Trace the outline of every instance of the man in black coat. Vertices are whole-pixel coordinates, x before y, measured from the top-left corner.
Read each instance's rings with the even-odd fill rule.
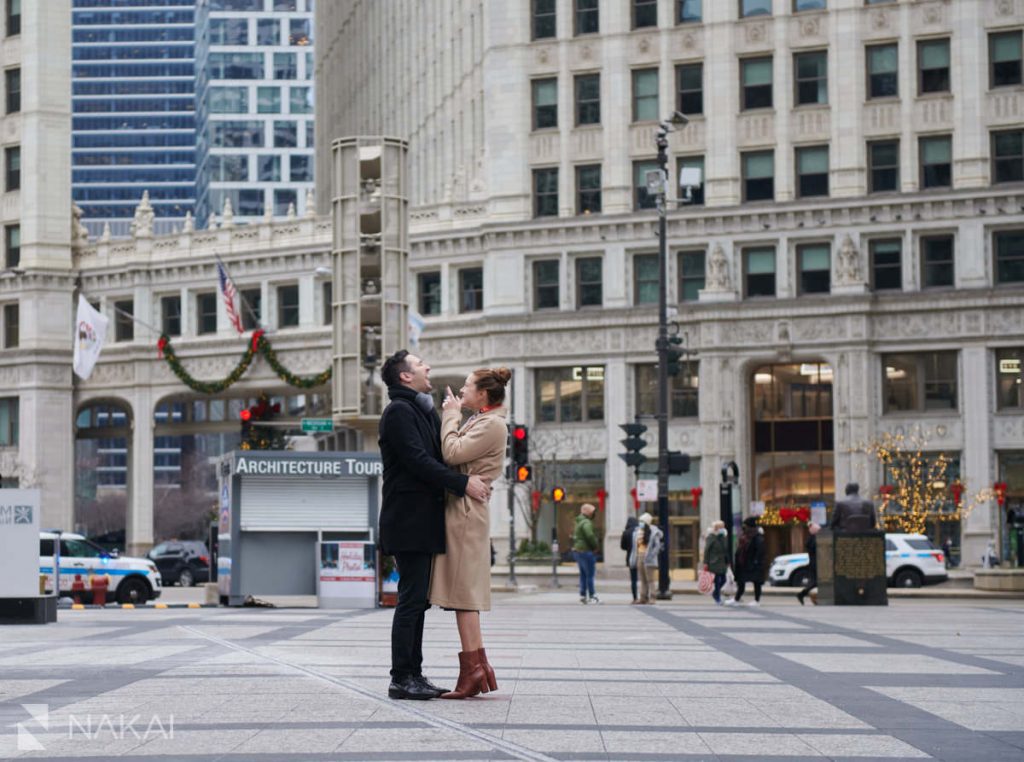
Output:
[[[446,466],[443,461],[440,439],[440,419],[434,408],[429,377],[430,367],[418,357],[402,350],[385,360],[381,373],[391,399],[379,421],[379,444],[383,466],[382,500],[379,533],[382,554],[394,556],[399,574],[398,599],[392,626],[392,664],[389,697],[397,699],[431,699],[446,691],[431,684],[422,674],[422,643],[425,612],[429,607],[428,594],[434,554],[445,553],[445,493],[449,491],[459,496],[468,495],[476,500],[488,500],[490,493],[489,484],[477,476],[467,476]]]

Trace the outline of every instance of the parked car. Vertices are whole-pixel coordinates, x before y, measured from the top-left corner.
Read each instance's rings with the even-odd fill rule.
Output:
[[[120,603],[143,603],[158,598],[162,591],[162,579],[156,565],[150,559],[122,556],[108,551],[79,534],[42,531],[40,535],[40,575],[46,575],[46,591],[53,592],[56,575],[54,565],[54,552],[59,549],[60,559],[60,593],[70,593],[77,576],[86,586],[86,590],[82,595],[84,601],[91,600],[88,577],[98,575],[108,575],[110,582],[107,595]]]
[[[943,551],[937,548],[926,535],[916,534],[886,533],[886,573],[889,587],[917,588],[925,584],[939,583],[948,579]],[[804,587],[809,583],[810,573],[807,553],[779,555],[772,562],[769,572],[769,582],[774,586],[791,586]]]
[[[159,570],[165,585],[177,584],[183,587],[189,587],[210,580],[210,553],[202,541],[181,541],[173,540],[160,543],[147,553],[147,557],[153,561]]]

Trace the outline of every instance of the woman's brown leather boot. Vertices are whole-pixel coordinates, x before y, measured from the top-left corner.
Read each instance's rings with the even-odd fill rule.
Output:
[[[486,693],[489,689],[485,672],[480,660],[479,651],[459,652],[460,671],[455,690],[442,694],[439,698],[448,699],[462,699],[474,696],[482,692]]]
[[[481,664],[484,670],[489,690],[494,691],[498,689],[494,671],[487,659],[484,647],[477,650],[477,653]]]

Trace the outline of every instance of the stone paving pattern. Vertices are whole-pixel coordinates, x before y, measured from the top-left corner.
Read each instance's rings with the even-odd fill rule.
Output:
[[[650,607],[628,606],[620,595],[601,605],[581,606],[569,592],[528,595],[496,595],[494,611],[484,616],[485,643],[501,684],[498,692],[467,701],[392,702],[386,697],[391,611],[328,611],[291,609],[113,610],[62,611],[57,626],[0,628],[0,758],[194,760],[664,760],[857,759],[1024,760],[1024,601],[955,602],[898,601],[886,608],[803,607],[776,599],[759,608],[715,608],[708,599],[686,596]],[[440,684],[454,684],[459,646],[452,613],[428,612],[425,650],[427,675]]]

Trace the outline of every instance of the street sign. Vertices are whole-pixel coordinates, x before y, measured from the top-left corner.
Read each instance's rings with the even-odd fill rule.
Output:
[[[319,432],[331,432],[334,430],[332,418],[301,418],[301,428],[304,433]]]
[[[656,502],[658,499],[658,483],[657,479],[641,479],[636,481],[637,497],[638,501],[643,502]]]

